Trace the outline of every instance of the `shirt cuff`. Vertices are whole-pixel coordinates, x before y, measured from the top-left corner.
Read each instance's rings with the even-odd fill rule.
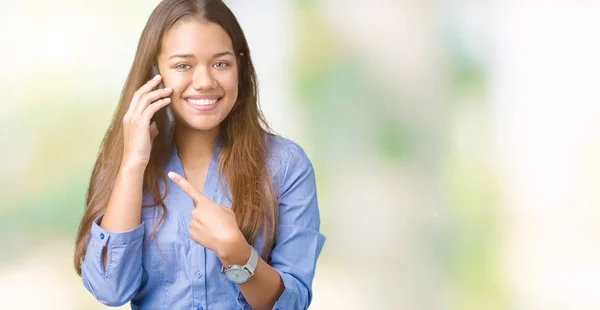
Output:
[[[289,308],[289,305],[298,305],[299,301],[303,300],[302,295],[306,295],[309,293],[306,291],[302,292],[298,292],[293,289],[298,287],[296,280],[292,275],[283,272],[277,269],[275,269],[279,274],[283,282],[284,286],[284,291],[276,302],[272,309],[275,310],[283,310]]]
[[[93,221],[91,229],[91,241],[103,247],[107,244],[109,240],[114,245],[127,245],[143,237],[144,233],[144,225],[143,220],[140,225],[129,231],[125,232],[110,232],[105,230],[101,228],[99,224],[104,216],[101,215]]]
[[[282,294],[276,302],[272,309],[275,310],[281,310],[288,309],[288,306],[294,304],[298,301],[298,293],[292,289],[296,286],[294,282],[295,280],[292,275],[287,274],[275,269],[280,275],[284,284],[284,290]],[[243,295],[241,291],[239,291],[237,300],[239,305],[242,310],[252,310]]]

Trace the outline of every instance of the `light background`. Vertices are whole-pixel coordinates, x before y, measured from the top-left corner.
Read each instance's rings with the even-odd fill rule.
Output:
[[[259,76],[262,108],[275,131],[303,145],[316,169],[323,232],[328,238],[317,268],[312,309],[600,309],[600,159],[600,38],[600,4],[596,1],[375,0],[365,1],[321,0],[290,1],[272,0],[228,1],[247,35]],[[0,5],[0,147],[0,309],[104,309],[84,288],[72,267],[73,243],[92,166],[131,62],[142,29],[157,1],[1,0]]]

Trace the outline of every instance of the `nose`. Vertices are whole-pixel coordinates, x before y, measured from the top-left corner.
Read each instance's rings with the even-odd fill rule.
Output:
[[[216,88],[217,84],[209,69],[204,66],[199,66],[195,71],[193,77],[192,85],[194,89],[199,90],[211,90]]]

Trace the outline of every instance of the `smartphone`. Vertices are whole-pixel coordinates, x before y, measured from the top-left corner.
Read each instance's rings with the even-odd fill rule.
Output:
[[[173,111],[170,104],[158,110],[153,117],[153,119],[156,123],[159,132],[157,138],[160,139],[166,149],[169,149],[171,145],[175,126],[175,119]],[[152,76],[151,78],[159,74],[157,66],[153,64],[152,71]],[[162,79],[160,83],[154,90],[165,88]]]

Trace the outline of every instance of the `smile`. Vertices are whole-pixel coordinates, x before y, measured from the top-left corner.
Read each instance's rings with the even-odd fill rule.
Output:
[[[193,105],[206,106],[214,105],[218,100],[219,99],[203,99],[201,100],[191,99],[186,100]]]
[[[218,105],[220,98],[217,98],[213,99],[187,99],[185,100],[190,106],[196,110],[198,110],[205,111],[214,109]]]

